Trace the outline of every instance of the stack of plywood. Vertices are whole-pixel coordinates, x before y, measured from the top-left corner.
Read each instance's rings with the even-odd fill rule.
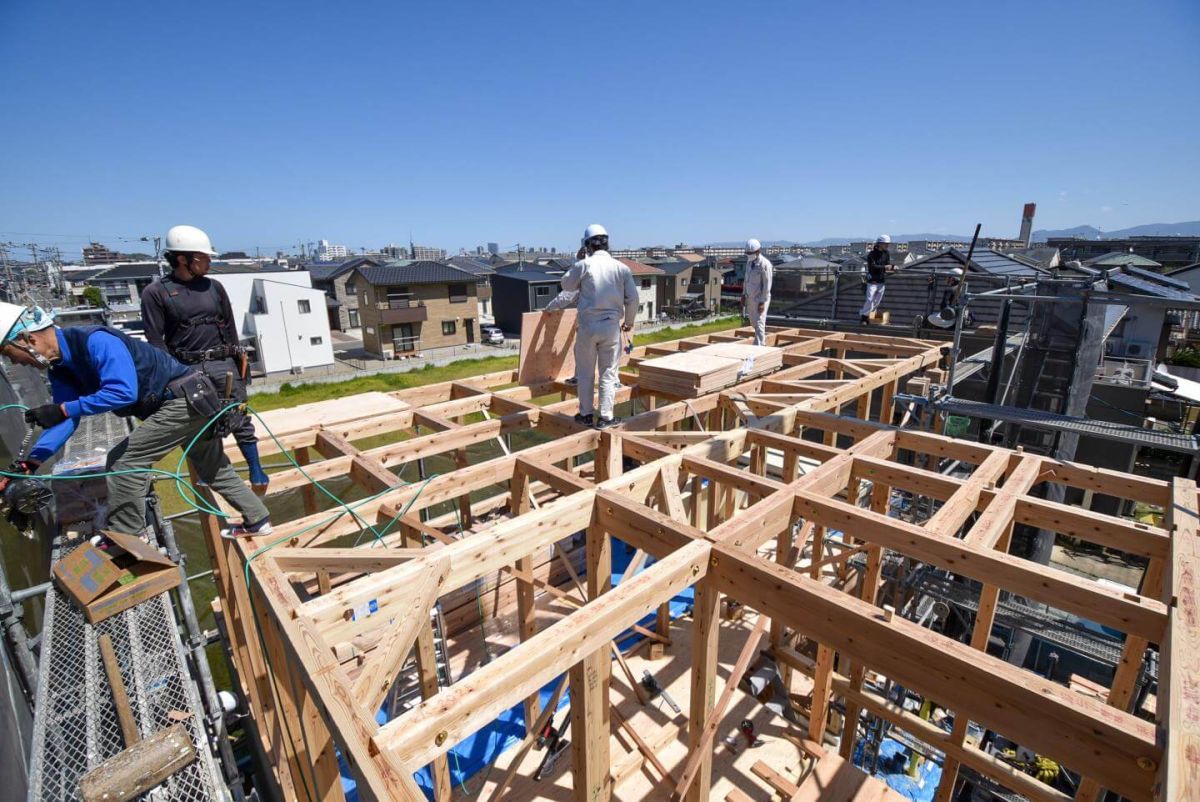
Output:
[[[639,366],[639,386],[678,397],[695,397],[733,385],[739,381],[776,370],[782,365],[782,352],[779,348],[736,343],[722,343],[644,361]]]

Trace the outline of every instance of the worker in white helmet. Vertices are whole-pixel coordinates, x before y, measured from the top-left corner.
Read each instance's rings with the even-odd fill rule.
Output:
[[[224,401],[210,379],[163,352],[116,329],[103,326],[56,327],[52,313],[0,302],[0,353],[15,363],[47,370],[53,401],[27,410],[25,420],[43,430],[24,463],[15,467],[11,473],[31,473],[62,448],[75,431],[80,417],[111,412],[121,417],[136,416],[142,423],[108,453],[108,529],[127,534],[141,534],[145,527],[145,498],[154,464],[176,447],[191,443],[190,458],[199,476],[245,517],[223,533],[230,537],[270,534],[269,511],[231,467],[216,432],[222,427]]]
[[[578,328],[575,347],[576,378],[579,409],[575,417],[577,423],[604,428],[619,422],[614,416],[615,395],[619,384],[618,370],[623,332],[631,332],[636,317],[638,304],[637,287],[629,267],[609,255],[608,233],[602,225],[594,224],[586,228],[583,239],[586,256],[575,263],[561,281],[562,290],[569,292],[578,292]],[[599,393],[599,418],[595,418],[594,383],[598,367],[600,376]]]
[[[894,269],[891,263],[889,248],[892,238],[885,234],[878,237],[867,258],[867,278],[865,299],[860,314],[862,324],[869,324],[869,318],[877,309],[883,299],[886,275]]]
[[[754,331],[754,341],[756,345],[765,345],[767,312],[770,304],[773,278],[773,265],[761,252],[761,243],[756,239],[748,239],[745,245],[746,263],[742,303]]]
[[[228,293],[222,284],[208,276],[212,257],[217,254],[204,230],[188,225],[177,225],[168,230],[165,241],[164,255],[170,267],[168,274],[147,286],[141,294],[141,308],[146,338],[150,344],[167,352],[183,363],[194,367],[209,376],[217,387],[223,389],[230,381],[233,399],[245,403],[249,378],[247,350],[241,345]],[[260,495],[264,493],[270,479],[262,468],[256,431],[250,416],[237,408],[230,411],[232,432],[248,468],[251,484]]]

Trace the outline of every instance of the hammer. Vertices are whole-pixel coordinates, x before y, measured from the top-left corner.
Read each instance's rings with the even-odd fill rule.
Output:
[[[181,724],[176,724],[142,740],[130,707],[130,703],[117,660],[111,637],[103,633],[98,640],[105,670],[112,692],[114,706],[126,748],[99,765],[80,780],[80,794],[84,802],[125,802],[158,785],[194,760],[197,753],[186,728]]]

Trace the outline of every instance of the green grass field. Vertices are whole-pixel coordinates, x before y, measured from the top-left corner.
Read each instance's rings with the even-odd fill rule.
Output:
[[[335,383],[283,384],[278,392],[257,394],[250,397],[250,407],[259,412],[375,391],[388,392],[465,378],[487,373],[515,369],[519,360],[516,356],[496,356],[462,360],[443,366],[430,365],[407,372],[369,375]],[[740,325],[740,317],[722,317],[705,323],[672,327],[634,337],[634,345],[645,345],[726,330]],[[165,514],[171,514],[188,508],[172,481],[159,481],[156,485]],[[157,463],[156,467],[173,471],[180,459],[181,449],[175,449]],[[263,462],[276,464],[287,462],[283,455],[274,455]],[[381,435],[379,442],[366,447],[397,439],[390,435]]]

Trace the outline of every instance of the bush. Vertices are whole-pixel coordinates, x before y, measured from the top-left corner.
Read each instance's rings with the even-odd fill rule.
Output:
[[[1169,358],[1166,360],[1168,364],[1182,366],[1200,368],[1200,350],[1192,347],[1186,347],[1178,350]]]

